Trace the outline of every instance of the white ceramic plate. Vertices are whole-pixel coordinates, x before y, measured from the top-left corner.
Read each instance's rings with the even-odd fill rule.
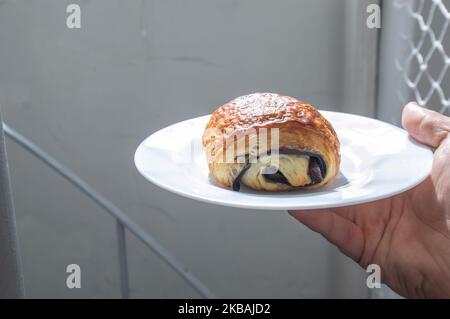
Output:
[[[201,138],[209,116],[201,117],[181,122],[158,131],[141,143],[135,154],[135,163],[138,170],[146,179],[164,189],[189,198],[213,204],[251,209],[270,210],[313,209],[346,206],[387,198],[412,188],[427,178],[431,170],[433,155],[431,150],[413,141],[404,130],[380,121],[364,117],[342,113],[322,111],[321,113],[331,122],[340,139],[342,161],[339,175],[332,181],[320,189],[273,193],[252,191],[243,185],[240,192],[235,192],[217,185],[209,175],[206,159],[201,144]]]

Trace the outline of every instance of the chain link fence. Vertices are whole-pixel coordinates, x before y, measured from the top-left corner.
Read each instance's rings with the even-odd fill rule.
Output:
[[[404,104],[410,100],[416,100],[420,105],[429,107],[450,116],[450,58],[448,54],[450,50],[450,33],[449,29],[450,19],[450,0],[394,0],[393,7],[402,15],[404,20],[409,22],[409,28],[401,30],[398,35],[398,41],[406,49],[402,55],[396,57],[395,64],[397,70],[401,73],[402,83],[398,91],[399,103]]]

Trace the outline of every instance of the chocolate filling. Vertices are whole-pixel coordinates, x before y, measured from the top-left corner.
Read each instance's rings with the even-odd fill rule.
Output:
[[[313,185],[318,184],[323,181],[325,175],[322,172],[321,166],[317,158],[318,157],[310,157],[309,162],[308,170],[308,174],[311,180],[311,184],[309,185]]]
[[[288,185],[290,185],[289,181],[287,179],[281,172],[282,171],[278,171],[274,174],[263,174],[264,178],[270,182],[283,184]]]
[[[326,175],[326,164],[322,156],[318,154],[311,152],[298,150],[286,149],[280,149],[279,154],[290,155],[307,156],[309,157],[308,174],[311,180],[310,184],[304,186],[309,186],[317,184],[323,181],[323,180]],[[291,185],[287,179],[281,172],[282,171],[278,171],[274,174],[264,174],[263,176],[270,182]],[[252,163],[246,163],[242,170],[236,177],[233,182],[233,191],[239,191],[241,184],[241,180],[244,175],[250,167]]]
[[[247,163],[241,171],[235,178],[232,185],[233,191],[239,191],[241,186],[241,180],[244,175],[251,166],[251,163]]]

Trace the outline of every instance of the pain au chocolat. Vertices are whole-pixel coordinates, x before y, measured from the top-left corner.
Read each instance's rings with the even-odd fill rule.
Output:
[[[206,153],[210,173],[218,183],[239,192],[242,183],[252,189],[264,191],[285,191],[303,188],[317,188],[327,183],[338,174],[340,163],[340,143],[333,127],[313,106],[302,102],[294,98],[272,93],[257,93],[237,98],[218,108],[212,115],[205,129],[202,140]]]

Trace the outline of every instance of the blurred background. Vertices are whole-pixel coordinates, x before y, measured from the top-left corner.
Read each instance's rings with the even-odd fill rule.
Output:
[[[248,211],[209,205],[176,196],[146,182],[135,169],[133,157],[138,144],[153,132],[179,121],[207,114],[230,99],[244,94],[266,91],[282,93],[304,100],[320,108],[377,117],[395,124],[399,123],[402,105],[410,98],[448,113],[446,73],[449,61],[445,54],[446,34],[440,39],[440,32],[448,27],[448,16],[443,13],[448,1],[302,0],[194,0],[190,1],[160,0],[134,0],[22,1],[0,0],[0,102],[3,120],[69,167],[155,237],[212,290],[219,298],[374,297],[365,284],[366,272],[341,254],[324,239],[308,230],[283,212]],[[7,146],[27,298],[81,298],[120,297],[115,220],[65,181],[14,143],[8,141]],[[133,236],[127,236],[131,298],[189,298],[199,296]],[[80,264],[82,271],[82,289],[66,288],[66,265]],[[81,29],[67,29],[66,6],[75,2],[81,7]],[[366,24],[369,4],[382,5],[382,29],[369,29]],[[423,28],[429,15],[440,17],[431,19],[433,34]],[[421,43],[423,33],[431,44]],[[417,16],[424,17],[422,26]],[[423,64],[431,66],[423,71]]]

